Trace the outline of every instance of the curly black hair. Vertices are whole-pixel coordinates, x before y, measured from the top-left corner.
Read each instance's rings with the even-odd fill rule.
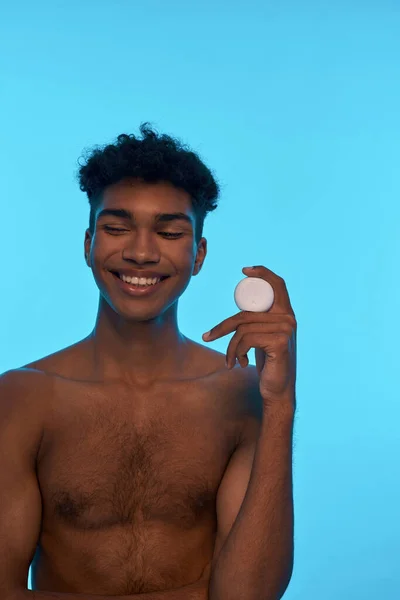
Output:
[[[196,244],[200,241],[203,231],[204,220],[207,214],[217,208],[217,198],[219,197],[220,187],[210,169],[206,167],[197,154],[177,139],[165,134],[159,135],[147,122],[140,125],[141,139],[132,134],[120,134],[115,143],[93,149],[86,158],[86,163],[79,166],[78,177],[80,189],[87,194],[90,206],[89,229],[93,234],[95,222],[94,215],[104,189],[108,186],[128,177],[136,177],[148,182],[167,181],[190,194],[196,219]]]

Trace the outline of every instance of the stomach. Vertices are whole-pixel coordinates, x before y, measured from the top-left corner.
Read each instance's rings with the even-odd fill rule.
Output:
[[[53,527],[52,536],[43,534],[31,564],[32,589],[38,591],[107,595],[131,595],[176,589],[194,583],[199,580],[207,564],[211,561],[215,538],[215,532],[210,519],[209,524],[203,524],[191,530],[180,531],[175,527],[158,523],[150,524],[146,522],[146,527],[116,527],[109,531],[93,532],[76,532],[63,527],[55,538]]]

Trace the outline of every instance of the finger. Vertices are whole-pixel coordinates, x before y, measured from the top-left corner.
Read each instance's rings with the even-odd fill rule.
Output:
[[[257,336],[260,344],[264,343],[266,334],[264,333],[260,334],[252,333],[250,334],[243,334],[239,342],[235,345],[235,349],[234,353],[231,352],[227,361],[228,368],[233,368],[235,365],[237,360],[242,368],[248,366],[249,360],[247,355],[249,351],[253,348],[257,347]]]
[[[253,324],[257,325],[261,323],[278,323],[285,322],[289,324],[293,327],[296,327],[296,320],[292,314],[285,314],[265,312],[266,313],[258,313],[250,311],[242,311],[223,321],[214,327],[208,332],[202,336],[205,341],[213,341],[235,331],[244,325]]]
[[[236,330],[238,326],[242,321],[241,313],[237,313],[236,314],[226,319],[218,324],[202,335],[203,340],[208,342],[223,337],[228,334]]]
[[[284,313],[291,313],[294,317],[294,312],[291,303],[288,291],[284,279],[269,269],[261,265],[259,266],[243,268],[243,272],[247,275],[261,278],[268,282],[273,287],[274,293],[274,302],[272,306],[269,310],[269,314],[273,312],[277,314]]]
[[[261,334],[245,334],[240,341],[236,348],[236,357],[244,357],[251,348],[260,348],[269,356],[283,354],[289,350],[291,334],[282,332],[274,333],[276,332],[268,334],[263,333]]]
[[[264,323],[244,324],[240,325],[234,336],[231,339],[227,349],[227,365],[235,366],[237,357],[242,367],[242,364],[238,357],[240,356],[248,362],[247,352],[248,352],[250,348],[263,348],[266,344],[267,336],[283,334],[287,335],[290,338],[293,332],[293,329],[290,322],[279,320],[280,321],[269,323]],[[251,345],[245,352],[241,347],[238,351],[238,347],[242,342],[245,335],[246,337],[246,342],[251,344],[254,340],[254,345]],[[264,336],[264,344],[261,342]]]
[[[235,356],[242,367],[247,366],[248,362],[247,354],[251,348],[261,349],[267,357],[278,363],[285,359],[289,353],[290,339],[290,334],[280,332],[282,333],[260,334],[245,334],[237,346]]]

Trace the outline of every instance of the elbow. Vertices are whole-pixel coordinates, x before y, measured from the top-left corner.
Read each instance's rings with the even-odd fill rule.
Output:
[[[284,575],[280,578],[278,582],[275,579],[275,585],[271,583],[272,585],[268,586],[269,588],[265,595],[262,598],[262,600],[281,600],[288,588],[293,574],[293,561],[288,567]]]
[[[267,595],[265,599],[266,600],[281,600],[288,588],[293,574],[293,563],[292,563],[288,570],[285,577],[283,579],[279,588],[278,592],[272,595]]]

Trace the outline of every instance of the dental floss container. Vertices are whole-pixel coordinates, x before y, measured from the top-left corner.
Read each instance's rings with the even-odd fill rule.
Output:
[[[273,304],[274,300],[274,292],[272,287],[268,282],[263,279],[255,277],[246,277],[237,284],[234,293],[234,300],[239,309],[244,311],[259,312],[265,312],[269,310]]]

